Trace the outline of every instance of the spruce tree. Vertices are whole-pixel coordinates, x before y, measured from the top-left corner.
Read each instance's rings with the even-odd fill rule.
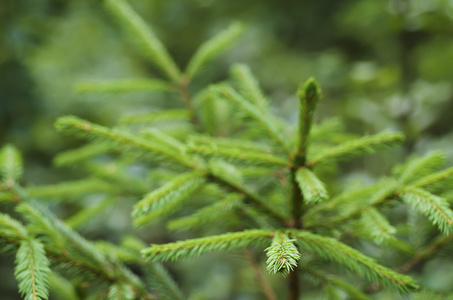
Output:
[[[346,161],[399,145],[405,139],[401,133],[388,131],[366,136],[357,136],[346,132],[338,118],[315,123],[316,108],[322,99],[321,88],[312,77],[297,88],[299,112],[297,124],[288,123],[272,113],[269,101],[248,65],[238,64],[231,67],[231,79],[213,84],[193,93],[188,86],[210,61],[227,49],[242,32],[242,24],[234,24],[200,46],[183,71],[175,62],[155,33],[124,0],[106,0],[107,9],[119,20],[127,35],[133,37],[154,66],[161,72],[162,78],[79,83],[76,88],[81,92],[118,93],[140,91],[152,91],[178,94],[181,100],[179,109],[161,109],[151,113],[124,116],[116,127],[106,127],[71,115],[57,119],[56,128],[62,132],[78,136],[88,141],[87,145],[60,154],[54,159],[58,166],[78,166],[88,173],[87,179],[45,186],[21,187],[22,157],[12,145],[3,146],[0,155],[1,187],[0,200],[4,212],[0,214],[0,245],[3,253],[15,255],[15,275],[21,295],[26,299],[48,299],[50,290],[61,299],[185,299],[192,291],[182,292],[177,283],[161,263],[204,256],[207,252],[244,250],[261,287],[259,293],[268,299],[281,299],[283,292],[288,299],[303,299],[306,285],[320,286],[328,299],[369,299],[376,291],[387,289],[401,294],[414,293],[420,286],[406,273],[419,263],[435,255],[441,249],[452,244],[453,213],[446,198],[452,184],[453,168],[439,170],[445,163],[444,154],[433,151],[422,157],[412,157],[393,170],[392,174],[366,186],[346,188],[339,192],[326,180],[325,170]],[[120,246],[107,241],[90,241],[76,231],[82,224],[115,204],[121,196],[135,200],[131,213],[133,223],[137,228],[163,222],[170,230],[192,232],[192,238],[161,244],[147,245],[137,237],[129,236]],[[103,194],[105,199],[62,220],[45,203],[91,193]],[[352,240],[365,241],[404,257],[405,263],[398,267],[383,264],[348,244]],[[262,262],[269,273],[286,278],[288,291],[274,291],[260,272]],[[407,213],[407,220],[388,220],[392,210],[403,207]],[[141,178],[127,170],[136,163],[147,170],[148,178]],[[196,237],[196,233],[219,225],[224,233]],[[431,225],[436,226],[436,232],[421,240],[414,237]],[[161,130],[155,125],[163,122],[178,124]],[[99,156],[110,157],[110,161],[98,160]],[[424,295],[435,295],[422,289]],[[351,282],[349,274],[358,279]],[[227,115],[228,123],[222,122]]]

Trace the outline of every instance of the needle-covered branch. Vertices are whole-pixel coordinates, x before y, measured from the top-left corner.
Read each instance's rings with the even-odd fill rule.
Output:
[[[97,81],[81,82],[77,83],[75,88],[77,92],[82,93],[119,93],[136,92],[159,91],[174,91],[175,89],[172,85],[167,82],[162,80],[152,79],[122,79],[124,80],[102,81]]]
[[[1,149],[0,154],[0,179],[8,185],[11,185],[19,179],[22,174],[23,170],[23,166],[22,157],[20,153],[16,148],[11,145],[6,145]]]
[[[18,282],[19,291],[24,298],[24,299],[37,300],[43,300],[48,299],[49,293],[49,281],[50,269],[49,267],[50,263],[46,255],[43,244],[39,241],[34,239],[26,239],[21,241],[19,249],[17,250],[15,262],[15,276]]]
[[[411,277],[399,274],[394,271],[379,264],[375,260],[348,246],[335,239],[314,234],[306,231],[296,230],[289,230],[290,237],[296,239],[301,248],[309,251],[325,259],[339,264],[364,277],[373,282],[380,282],[387,286],[399,291],[403,293],[407,293],[419,287]]]
[[[188,258],[200,256],[206,253],[214,251],[228,251],[236,249],[244,249],[251,245],[263,245],[268,242],[274,237],[274,233],[270,231],[256,229],[258,230],[251,230],[201,238],[160,245],[152,245],[151,247],[143,249],[142,253],[147,259],[157,261],[176,261],[183,258]]]
[[[135,225],[140,226],[174,211],[181,203],[181,202],[189,197],[203,186],[207,182],[206,175],[203,171],[196,171],[191,173],[180,175],[165,185],[147,194],[141,201],[134,205],[134,209],[132,213]]]
[[[328,198],[328,194],[324,183],[320,180],[318,178],[314,173],[314,172],[307,168],[301,168],[296,171],[296,180],[299,186],[304,197],[304,200],[308,203],[315,203],[324,200]]]
[[[300,259],[300,254],[297,248],[293,243],[295,240],[290,239],[286,234],[282,233],[277,233],[274,237],[271,246],[265,249],[267,257],[267,270],[272,273],[276,274],[278,273],[287,276],[297,265],[298,260]]]
[[[151,62],[157,66],[168,78],[177,83],[181,77],[181,72],[165,47],[152,30],[134,10],[130,6],[125,0],[107,0],[106,3],[107,7],[133,37],[137,38],[139,44],[142,48],[144,53],[149,57]]]
[[[264,132],[268,135],[269,139],[279,145],[282,151],[282,152],[289,153],[289,148],[285,139],[271,116],[268,112],[264,113],[253,104],[245,99],[232,88],[227,85],[216,85],[211,87],[212,91],[216,93],[226,100],[238,107],[242,112],[246,114],[260,126]]]
[[[90,122],[73,116],[66,116],[58,119],[56,123],[56,128],[61,131],[68,132],[72,132],[82,137],[90,139],[98,139],[105,140],[117,143],[119,145],[123,146],[127,145],[141,149],[146,152],[150,152],[162,157],[169,159],[184,166],[194,168],[195,164],[190,158],[183,154],[173,151],[168,151],[168,147],[163,147],[158,143],[153,143],[153,142],[117,129],[112,129],[99,125]]]
[[[403,201],[412,206],[416,209],[421,213],[425,215],[430,219],[432,223],[438,226],[439,230],[448,235],[451,232],[453,223],[453,211],[450,209],[449,204],[446,200],[421,189],[417,188],[405,188],[399,195]]]
[[[374,135],[365,136],[358,139],[352,140],[336,146],[328,148],[314,155],[308,159],[308,165],[312,166],[318,164],[325,163],[329,163],[352,159],[353,158],[374,153],[380,150],[384,150],[400,144],[404,140],[404,136],[400,133],[385,132]]]
[[[259,85],[258,80],[254,76],[251,71],[250,67],[244,64],[237,64],[232,66],[231,71],[232,76],[235,82],[238,87],[240,94],[244,96],[244,98],[248,100],[256,106],[260,110],[264,113],[268,111],[269,107],[269,100],[265,96]]]
[[[211,39],[202,44],[195,53],[191,59],[188,64],[184,75],[188,78],[193,78],[208,61],[212,59],[226,49],[239,37],[243,30],[243,25],[239,23],[235,23],[229,26],[226,30],[219,33]]]

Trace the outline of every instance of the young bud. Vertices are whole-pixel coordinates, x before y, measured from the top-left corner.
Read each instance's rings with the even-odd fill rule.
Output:
[[[316,104],[317,104],[322,95],[321,89],[315,79],[311,77],[303,84],[301,84],[299,88],[297,93],[299,97],[301,107],[302,106],[306,106],[304,105],[308,104],[309,108],[313,110],[316,108]]]
[[[298,147],[297,152],[295,156],[295,164],[300,165],[304,164],[306,159],[306,150],[308,142],[308,138],[313,120],[314,113],[318,102],[321,97],[321,90],[314,78],[309,78],[305,83],[300,86],[297,92],[299,99],[299,136]]]

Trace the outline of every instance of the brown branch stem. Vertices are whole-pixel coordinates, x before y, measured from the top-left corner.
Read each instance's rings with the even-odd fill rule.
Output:
[[[248,260],[252,268],[252,270],[262,289],[262,291],[267,300],[277,300],[277,298],[274,292],[269,284],[264,277],[260,269],[255,256],[251,249],[247,248],[245,252]]]

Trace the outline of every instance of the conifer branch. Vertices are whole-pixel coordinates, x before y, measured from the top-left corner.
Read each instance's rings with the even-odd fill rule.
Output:
[[[146,113],[142,114],[126,115],[120,119],[120,123],[126,124],[139,123],[153,123],[167,121],[178,121],[180,120],[185,121],[190,120],[190,114],[187,110],[174,109],[170,110],[164,110],[156,112]]]
[[[274,235],[274,233],[266,230],[257,229],[255,230],[247,230],[240,232],[231,233],[189,240],[166,244],[156,245],[143,249],[142,253],[148,260],[157,261],[176,261],[182,258],[189,258],[203,255],[203,254],[214,251],[227,251],[236,249],[245,248],[251,245],[261,245],[271,239]]]
[[[320,140],[329,140],[330,142],[330,136],[334,134],[338,134],[340,132],[344,130],[344,126],[340,119],[335,117],[328,119],[318,124],[313,124],[313,125],[310,132],[310,138],[311,140],[315,139]]]
[[[195,136],[190,136],[188,142],[189,146],[193,145],[198,146],[202,146],[206,147],[217,148],[226,150],[230,149],[235,150],[240,149],[238,150],[251,151],[262,152],[267,154],[271,152],[271,149],[266,145],[259,143],[251,141],[240,139],[207,136],[205,135],[193,135]]]
[[[129,264],[139,265],[145,274],[145,279],[148,288],[151,287],[159,288],[159,291],[172,299],[184,299],[184,296],[176,283],[166,269],[159,263],[146,261],[140,254],[140,250],[147,246],[140,240],[133,238],[131,238],[123,241],[122,246],[115,245],[107,242],[102,241],[96,242],[96,247],[106,254],[113,255],[116,259]]]
[[[176,283],[166,269],[160,263],[152,262],[146,262],[146,265],[144,267],[148,277],[150,277],[149,282],[150,280],[153,286],[157,287],[161,290],[172,299],[179,299],[181,300],[185,298],[182,292]]]
[[[276,274],[278,273],[286,276],[297,267],[297,262],[300,258],[300,254],[297,248],[293,243],[295,240],[290,239],[286,234],[281,233],[277,233],[274,237],[271,246],[265,249],[268,258],[266,262],[267,264],[267,270],[272,273]]]
[[[242,32],[243,28],[242,24],[238,23],[233,23],[230,27],[223,31],[219,33],[211,39],[203,43],[198,49],[189,62],[185,71],[184,75],[190,79],[194,77],[205,64],[227,48],[233,43]]]
[[[369,186],[365,186],[358,188],[347,190],[334,197],[311,208],[307,212],[304,216],[307,226],[310,227],[314,224],[324,223],[326,220],[322,220],[315,221],[323,215],[332,215],[332,212],[336,212],[335,215],[350,216],[352,212],[356,212],[369,207],[370,204],[380,205],[382,199],[386,200],[394,195],[398,187],[398,182],[391,178],[385,178]]]
[[[194,213],[192,215],[172,220],[168,223],[168,228],[172,230],[178,229],[181,230],[187,230],[201,225],[208,224],[220,221],[227,219],[230,220],[235,217],[230,215],[234,209],[239,207],[242,201],[242,196],[238,194],[232,193],[223,199],[213,203],[198,210]]]
[[[269,218],[258,209],[256,207],[242,203],[239,206],[239,213],[241,213],[241,218],[243,214],[244,215],[260,228],[270,230],[276,230],[274,229],[281,227],[279,226],[282,222],[281,220],[280,223],[273,222],[274,220]]]
[[[134,10],[123,0],[107,0],[106,3],[111,12],[115,15],[124,26],[130,32],[139,39],[140,44],[143,48],[144,52],[148,55],[152,63],[153,63],[170,79],[175,82],[179,81],[181,77],[181,72],[165,48],[161,41],[160,41],[152,30]]]
[[[139,194],[141,195],[149,190],[147,183],[139,179],[132,178],[126,174],[127,172],[124,167],[118,163],[112,162],[103,164],[101,163],[87,163],[85,166],[86,169],[94,175],[99,177],[103,179],[111,184],[116,186],[120,185],[123,187],[123,191],[134,194]]]
[[[161,131],[156,128],[149,128],[142,131],[141,134],[146,138],[153,141],[153,142],[165,147],[170,151],[172,151],[178,153],[183,153],[187,150],[184,144],[178,140],[167,134]]]
[[[335,287],[340,289],[347,293],[351,299],[362,300],[368,300],[370,299],[367,295],[363,293],[358,289],[349,283],[337,277],[330,274],[327,274],[320,270],[313,267],[307,266],[304,265],[301,269],[303,275],[305,275],[310,281],[316,285],[326,286],[327,285]]]
[[[289,163],[288,161],[277,156],[273,156],[273,155],[256,151],[251,151],[249,150],[228,148],[228,149],[222,148],[194,145],[188,146],[188,151],[199,154],[205,157],[214,158],[218,158],[233,162],[236,161],[241,162],[246,164],[267,166],[269,167],[280,168],[287,167]]]
[[[112,147],[109,143],[92,143],[85,145],[76,149],[70,150],[65,151],[58,154],[54,157],[54,161],[55,165],[60,166],[64,166],[77,164],[81,162],[84,162],[95,156],[109,152]]]
[[[122,79],[124,80],[101,81],[95,81],[81,82],[77,83],[75,88],[78,93],[120,93],[135,92],[158,91],[174,91],[175,89],[172,85],[167,82],[162,80],[152,79]]]
[[[245,99],[249,101],[261,111],[265,114],[268,110],[269,102],[264,95],[261,89],[257,80],[252,73],[250,69],[247,65],[243,64],[235,64],[231,69],[231,73],[235,82],[238,87],[240,93]]]
[[[244,203],[253,205],[257,208],[263,213],[281,222],[285,223],[286,218],[285,215],[274,207],[269,206],[266,202],[262,201],[259,197],[239,182],[235,182],[229,178],[226,177],[222,174],[215,172],[211,170],[208,176],[209,180],[222,186],[233,192],[239,193],[244,196]]]
[[[85,224],[92,219],[105,211],[109,207],[116,203],[117,199],[116,197],[107,197],[102,201],[95,205],[89,206],[72,215],[72,216],[65,220],[65,223],[70,227],[74,229],[79,227]]]
[[[327,149],[314,155],[309,160],[308,165],[313,166],[320,163],[331,163],[350,159],[368,154],[371,154],[379,150],[383,150],[399,144],[403,141],[404,137],[403,135],[399,133],[384,132],[375,135],[362,137],[358,139],[352,140],[336,146]]]
[[[133,300],[137,297],[136,296],[132,287],[127,284],[119,283],[117,283],[109,287],[107,298],[109,300]]]
[[[445,199],[441,198],[419,188],[414,188],[408,187],[401,191],[399,195],[403,201],[412,206],[421,213],[427,216],[431,220],[433,224],[437,225],[440,231],[447,235],[449,234],[452,229],[453,221],[453,211],[449,208],[449,204]]]
[[[48,299],[49,291],[49,278],[50,270],[49,266],[50,264],[45,252],[43,244],[37,240],[31,239],[26,239],[21,241],[19,249],[17,250],[15,262],[15,276],[18,282],[19,293],[26,299],[35,300],[41,300]]]
[[[206,175],[204,171],[196,171],[191,173],[180,175],[160,188],[146,195],[141,201],[134,205],[134,209],[132,213],[134,220],[134,224],[138,226],[142,225],[157,218],[172,212],[181,202],[189,197],[199,189],[206,183]]]
[[[450,168],[446,169],[423,177],[411,184],[412,187],[417,188],[422,188],[430,190],[434,189],[435,190],[442,189],[449,186],[447,185],[452,182],[453,176],[453,167]]]
[[[12,218],[8,215],[6,214],[0,213],[0,237],[6,238],[10,240],[19,241],[25,240],[28,236],[27,230],[26,230],[20,222]]]
[[[371,281],[381,283],[385,286],[390,287],[403,293],[407,293],[419,287],[410,277],[400,274],[377,263],[373,259],[350,247],[342,243],[335,239],[314,234],[306,231],[296,230],[288,230],[290,237],[295,238],[302,249],[305,249],[314,253],[325,259],[335,262],[346,267],[352,271],[366,278]]]
[[[233,89],[226,85],[217,85],[212,87],[212,90],[222,96],[222,98],[234,104],[240,108],[242,112],[243,112],[250,116],[250,118],[256,121],[260,126],[268,135],[270,139],[280,146],[282,151],[289,154],[289,148],[281,133],[275,125],[276,124],[272,121],[272,117],[266,113],[261,112],[260,110],[248,101],[246,100]]]
[[[400,177],[400,181],[404,184],[412,182],[417,179],[430,174],[437,168],[441,166],[445,163],[445,155],[442,153],[437,151],[433,151],[422,157],[410,158],[408,162],[396,169],[396,172],[401,174]]]
[[[103,192],[108,192],[116,190],[117,188],[106,182],[100,179],[96,178],[90,178],[79,180],[66,182],[55,184],[39,186],[32,186],[25,189],[29,196],[35,198],[49,198],[58,197],[58,201],[62,201],[65,197],[70,196],[72,197],[90,193]]]
[[[59,300],[60,299],[69,300],[80,300],[78,296],[75,288],[73,284],[68,280],[55,272],[51,272],[49,278],[49,282],[51,282],[50,287],[51,294],[57,296]]]
[[[337,198],[332,201],[332,206],[330,201],[322,208],[327,209],[331,209],[342,202],[347,198],[351,198],[346,204],[346,208],[342,210],[341,207],[336,207],[339,211],[336,216],[328,219],[317,222],[312,222],[314,215],[320,211],[315,209],[311,210],[309,215],[307,214],[306,222],[305,224],[307,228],[321,227],[328,228],[341,224],[347,221],[361,216],[365,211],[371,207],[376,208],[397,197],[397,185],[395,181],[391,180],[384,180],[371,187],[367,187],[354,193],[356,198],[349,194],[344,195]]]
[[[292,166],[290,169],[290,181],[292,189],[291,207],[292,221],[291,228],[302,229],[304,226],[302,218],[305,213],[306,207],[306,203],[310,202],[315,202],[322,199],[327,194],[322,184],[311,171],[300,171],[299,168],[306,165],[307,156],[307,152],[310,130],[313,124],[314,114],[319,100],[321,96],[321,91],[318,85],[314,79],[310,78],[298,89],[299,105],[298,128],[297,147],[292,157]],[[297,300],[300,294],[299,279],[299,273],[296,265],[296,270],[290,274],[288,281],[289,285],[289,300]],[[318,188],[317,192],[313,188]]]
[[[304,199],[307,203],[315,203],[324,200],[328,198],[328,194],[325,187],[324,183],[318,179],[318,178],[310,169],[306,168],[301,168],[296,171],[295,177],[298,184],[303,195]]]
[[[411,259],[397,269],[397,272],[401,273],[405,273],[409,272],[412,268],[421,262],[429,258],[442,248],[453,241],[453,235],[452,234],[448,235],[441,235],[436,238],[427,246],[419,250],[413,255]]]
[[[9,186],[12,186],[19,179],[22,174],[23,170],[23,164],[21,155],[17,149],[11,145],[7,145],[2,147],[0,151],[0,177],[2,177],[2,181]]]
[[[55,252],[62,254],[66,257],[78,263],[82,261],[101,272],[105,277],[110,278],[113,276],[113,272],[110,268],[105,257],[95,249],[95,247],[55,217],[46,209],[39,206],[36,202],[34,205],[24,202],[17,207],[17,211],[31,224],[34,231],[38,234],[44,234],[44,238],[47,246],[55,246],[53,248]]]
[[[360,221],[359,220],[360,231],[365,233],[369,235],[377,244],[381,244],[386,241],[393,238],[396,230],[382,214],[374,208],[366,208],[362,213]]]
[[[84,269],[98,276],[108,282],[123,282],[130,285],[140,297],[147,300],[154,299],[146,290],[140,280],[129,270],[112,258],[107,258],[92,244],[59,220],[51,213],[36,203],[32,202],[28,199],[24,199],[28,202],[24,202],[17,207],[18,212],[26,218],[31,224],[34,232],[41,234],[46,241],[46,249],[50,257],[68,264],[78,269]]]
[[[182,154],[169,151],[167,147],[163,147],[157,143],[153,143],[144,139],[116,129],[110,129],[90,122],[73,116],[66,116],[58,119],[56,123],[56,128],[61,131],[74,132],[82,137],[95,138],[99,138],[110,141],[116,142],[122,145],[128,145],[142,149],[147,152],[151,152],[160,156],[165,157],[184,166],[195,168],[195,163]]]
[[[218,135],[220,131],[219,120],[218,116],[219,114],[217,109],[218,99],[217,94],[210,89],[206,88],[197,93],[194,98],[195,102],[197,105],[197,110],[200,116],[200,121],[204,133],[213,136]]]

